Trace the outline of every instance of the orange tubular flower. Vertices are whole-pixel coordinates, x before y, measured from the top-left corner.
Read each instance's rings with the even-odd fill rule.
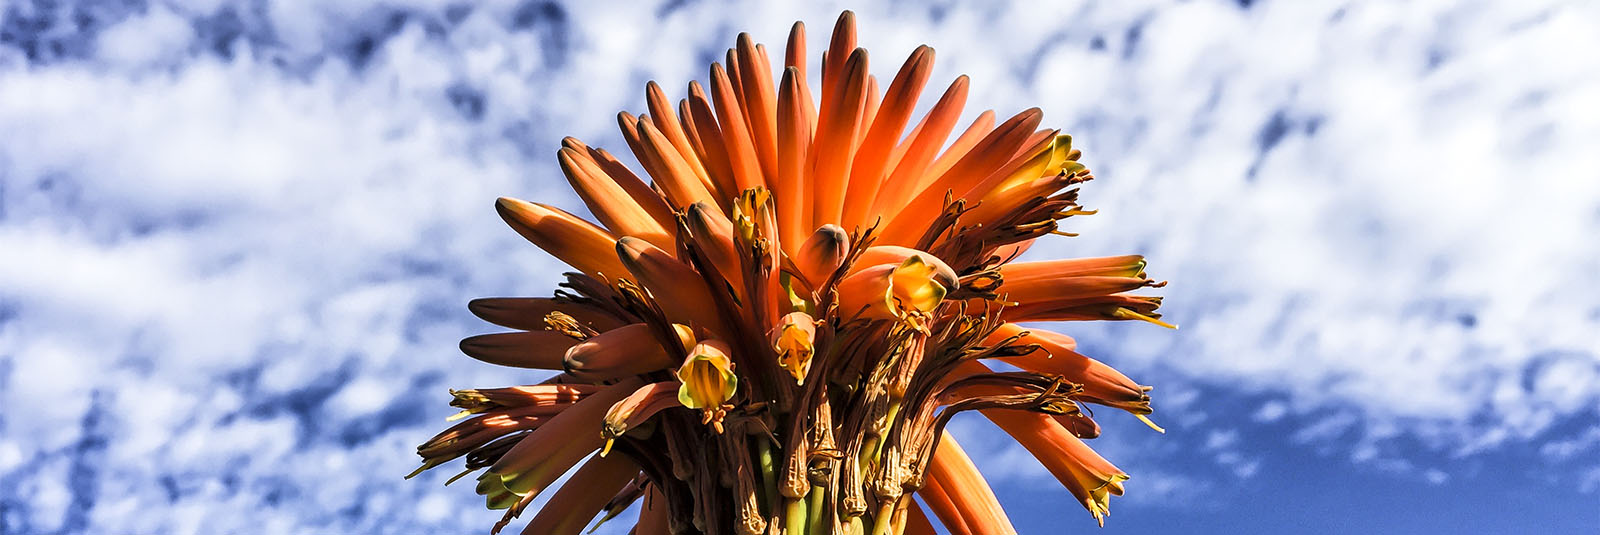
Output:
[[[562,360],[566,353],[578,341],[560,333],[551,331],[531,331],[527,332],[501,333],[473,336],[461,341],[460,348],[464,354],[488,363],[513,367],[554,370],[562,369]]]
[[[453,420],[488,410],[513,407],[542,406],[575,402],[601,389],[599,386],[586,384],[541,384],[534,385],[500,388],[452,390],[452,406],[463,408],[462,412],[450,418]]]
[[[649,324],[636,323],[601,333],[573,346],[564,353],[563,366],[567,373],[584,380],[598,382],[609,381],[632,375],[637,375],[671,368],[681,362],[681,357],[654,339]],[[675,323],[673,327],[680,344],[687,347],[694,345],[695,339],[689,327]]]
[[[838,225],[828,224],[820,227],[807,239],[801,244],[794,260],[800,275],[808,281],[812,287],[819,287],[832,275],[845,260],[849,250],[849,237]]]
[[[687,318],[690,325],[696,327],[715,327],[720,325],[715,306],[705,285],[693,284],[698,277],[693,268],[677,260],[670,254],[640,239],[625,237],[617,242],[616,251],[629,272],[653,294],[661,305],[672,317]]]
[[[530,535],[578,535],[593,517],[601,511],[614,494],[620,490],[639,473],[639,468],[630,460],[619,456],[607,457],[595,455],[573,474],[566,485],[559,489],[525,528],[522,533]]]
[[[615,384],[590,396],[561,412],[520,441],[502,456],[479,481],[492,480],[491,488],[500,488],[522,496],[536,495],[584,456],[600,448],[603,442],[599,433],[605,412],[613,405],[642,385],[638,380],[629,380]],[[593,432],[582,432],[586,428]]]
[[[633,198],[617,179],[606,174],[593,160],[571,148],[563,148],[558,153],[558,161],[573,187],[603,225],[623,235],[639,237],[661,247],[671,247],[672,237],[664,226]]]
[[[992,491],[970,459],[951,436],[945,433],[928,466],[928,487],[933,487],[929,492],[938,498],[928,500],[941,522],[951,529],[952,533],[991,534],[1000,535],[1017,533],[1013,527]]]
[[[1076,216],[1095,213],[1078,205],[1081,186],[1093,178],[1068,136],[1044,127],[1039,108],[999,116],[989,110],[960,125],[971,82],[963,75],[948,83],[924,116],[915,115],[933,72],[934,49],[919,46],[881,87],[865,50],[857,47],[854,15],[846,11],[827,38],[819,85],[808,79],[805,25],[794,24],[781,59],[746,34],[676,103],[655,81],[646,85],[643,114],[618,113],[617,124],[637,166],[573,138],[562,139],[556,155],[562,172],[598,225],[551,206],[501,197],[495,209],[517,233],[573,268],[553,297],[484,297],[468,304],[475,316],[515,331],[463,339],[462,352],[491,364],[552,371],[540,385],[451,391],[459,422],[418,446],[423,471],[462,458],[466,469],[450,481],[479,471],[476,490],[490,508],[506,510],[495,531],[509,525],[564,473],[583,463],[526,526],[524,533],[576,533],[599,514],[601,523],[638,504],[637,534],[931,535],[934,529],[916,495],[953,534],[1016,533],[991,488],[944,426],[961,411],[979,410],[1029,450],[1100,523],[1129,476],[1088,448],[1101,429],[1078,403],[1117,406],[1148,422],[1150,388],[1081,353],[1071,337],[1007,322],[1139,320],[1161,325],[1160,298],[1136,293],[1163,285],[1147,277],[1141,255],[1013,263],[1020,253]],[[1006,362],[1022,371],[995,373],[984,362]]]
[[[1048,308],[1053,303],[1069,303],[1111,296],[1147,286],[1158,287],[1164,285],[1145,278],[1143,270],[1145,263],[1141,256],[1131,255],[1118,257],[1078,259],[1010,264],[1001,267],[1000,272],[1005,281],[1006,296],[1018,303],[1019,308]]]
[[[1074,351],[1077,343],[1068,336],[1048,331],[1023,329],[1020,325],[1007,323],[989,336],[988,341],[993,344],[1014,336],[1021,336],[1018,344],[1037,344],[1042,350],[1002,359],[1007,363],[1032,372],[1062,376],[1065,380],[1083,385],[1083,392],[1073,398],[1127,410],[1154,427],[1144,416],[1151,413],[1149,395],[1150,387],[1141,385],[1109,366]]]
[[[1059,423],[1045,415],[1018,411],[986,411],[985,415],[1014,438],[1034,455],[1090,512],[1100,525],[1104,526],[1104,519],[1109,513],[1109,495],[1123,495],[1123,482],[1129,479],[1128,475],[1101,457]]]
[[[912,501],[908,510],[907,520],[903,530],[903,535],[937,535],[936,531],[919,504]]]
[[[605,310],[571,301],[551,298],[480,298],[468,302],[468,308],[473,314],[484,320],[504,327],[530,331],[545,329],[548,325],[546,318],[552,313],[559,312],[567,315],[588,328],[598,332],[607,331],[626,324]]]
[[[724,266],[719,268],[717,274],[724,277],[729,285],[736,290],[741,290],[744,286],[743,272],[726,266],[738,266],[739,257],[733,238],[734,228],[733,223],[712,208],[709,203],[703,201],[692,204],[685,209],[685,221],[696,246],[703,251],[712,266]]]
[[[515,230],[533,244],[555,255],[568,264],[590,276],[598,278],[624,276],[626,272],[613,251],[617,241],[609,232],[562,210],[520,200],[502,197],[497,202],[496,206],[502,218]]]
[[[1123,255],[1125,256],[1068,259],[1005,264],[1000,268],[1008,282],[1015,283],[1019,282],[1036,283],[1060,278],[1094,276],[1138,278],[1144,279],[1145,260],[1140,255]]]

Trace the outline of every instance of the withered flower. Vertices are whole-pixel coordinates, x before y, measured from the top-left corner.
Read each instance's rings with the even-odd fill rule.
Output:
[[[912,117],[931,73],[934,50],[920,46],[882,89],[856,42],[854,16],[841,15],[821,61],[819,86],[809,84],[804,26],[793,26],[777,81],[766,48],[744,35],[675,106],[653,81],[646,87],[646,114],[617,117],[637,169],[605,150],[567,137],[558,151],[559,166],[599,225],[550,206],[502,197],[496,208],[513,230],[575,269],[551,298],[481,298],[468,305],[474,315],[516,331],[470,337],[460,345],[467,355],[492,364],[553,371],[540,385],[452,391],[460,422],[417,448],[425,470],[464,457],[466,469],[451,482],[479,470],[477,489],[490,508],[507,510],[494,531],[505,527],[563,474],[577,468],[523,532],[575,534],[599,514],[602,522],[639,503],[637,533],[780,535],[933,533],[929,513],[954,533],[1016,533],[992,490],[945,426],[960,411],[978,410],[1030,451],[1100,523],[1129,476],[1087,446],[1101,431],[1082,403],[1119,407],[1150,424],[1150,388],[1079,352],[1073,338],[1013,323],[1027,321],[1138,320],[1171,327],[1156,312],[1161,299],[1129,292],[1164,285],[1147,277],[1142,256],[1012,262],[1039,238],[1058,233],[1062,220],[1095,213],[1078,205],[1079,186],[1092,178],[1068,136],[1040,127],[1041,112],[1031,108],[1000,122],[988,111],[957,133],[969,81],[959,76],[918,121]]]

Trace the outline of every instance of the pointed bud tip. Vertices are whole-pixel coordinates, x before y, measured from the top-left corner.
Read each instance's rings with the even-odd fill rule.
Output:
[[[483,313],[491,313],[498,310],[494,303],[497,302],[492,298],[476,298],[469,300],[467,306],[468,310],[475,315],[481,317]]]
[[[620,257],[626,260],[637,260],[645,255],[654,247],[644,240],[630,236],[625,236],[617,240],[616,249]]]
[[[496,208],[500,211],[512,210],[525,208],[525,206],[531,204],[526,201],[509,197],[498,197],[496,200]]]

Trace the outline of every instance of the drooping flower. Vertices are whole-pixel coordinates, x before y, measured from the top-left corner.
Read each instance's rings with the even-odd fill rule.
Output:
[[[773,349],[777,354],[781,365],[796,380],[797,386],[803,386],[814,354],[816,325],[813,317],[803,311],[796,311],[785,315],[771,333]]]
[[[1099,523],[1129,476],[1088,447],[1101,430],[1081,402],[1117,407],[1149,422],[1151,388],[1078,351],[1073,338],[1014,322],[1135,319],[1169,327],[1156,311],[1161,299],[1129,292],[1164,285],[1147,278],[1142,256],[1013,262],[1039,238],[1057,233],[1066,219],[1095,213],[1078,205],[1079,187],[1092,178],[1068,136],[1041,127],[1042,112],[1031,108],[1003,120],[986,111],[958,132],[969,80],[958,76],[920,119],[914,114],[932,70],[934,49],[919,46],[883,88],[870,72],[867,52],[855,46],[854,16],[846,11],[835,27],[819,66],[808,66],[804,25],[793,26],[777,80],[766,48],[744,35],[675,106],[654,81],[646,86],[645,114],[617,116],[636,168],[606,150],[567,137],[556,152],[561,169],[598,225],[551,206],[502,197],[495,207],[514,231],[575,269],[551,298],[481,298],[468,304],[474,315],[514,331],[463,339],[462,352],[487,363],[554,372],[540,385],[452,391],[460,422],[419,446],[423,470],[465,457],[464,476],[479,471],[477,489],[490,508],[507,510],[493,531],[508,525],[564,473],[577,468],[523,532],[574,534],[598,514],[609,520],[639,502],[637,533],[862,534],[933,533],[930,514],[955,533],[1015,533],[999,501],[945,425],[959,411],[979,410],[1031,452]],[[991,363],[1004,363],[1022,371],[995,372]]]
[[[919,327],[925,324],[925,319],[938,308],[947,293],[956,290],[958,283],[954,270],[933,255],[903,247],[885,246],[868,248],[857,260],[853,269],[840,283],[837,291],[839,306],[848,318],[855,313],[866,319],[897,320]]]
[[[709,411],[719,410],[736,392],[738,383],[729,354],[731,350],[727,344],[717,340],[708,340],[693,347],[676,373],[681,384],[678,394],[679,403],[688,408]]]

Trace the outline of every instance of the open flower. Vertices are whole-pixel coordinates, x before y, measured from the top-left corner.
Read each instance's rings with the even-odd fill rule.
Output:
[[[677,375],[682,384],[678,392],[678,399],[683,406],[693,409],[707,409],[719,407],[732,397],[737,388],[738,381],[733,372],[733,364],[728,354],[730,350],[727,344],[714,340],[708,340],[693,347],[677,371]]]
[[[816,324],[812,316],[802,311],[796,311],[785,315],[771,333],[773,349],[777,354],[781,365],[796,381],[797,385],[803,385],[814,354]]]
[[[924,325],[926,319],[942,302],[946,294],[955,288],[956,278],[950,267],[931,255],[916,250],[895,262],[867,264],[865,268],[850,274],[839,285],[839,305],[845,315],[857,314],[866,319],[899,320],[918,326]]]
[[[920,118],[914,113],[932,74],[934,50],[919,46],[886,83],[870,73],[867,51],[856,47],[854,16],[846,11],[829,37],[818,84],[809,83],[805,26],[795,24],[781,59],[743,34],[704,82],[691,82],[677,103],[654,81],[645,86],[645,113],[618,115],[622,137],[638,166],[570,137],[560,141],[557,163],[597,225],[553,206],[502,197],[495,208],[515,232],[574,268],[551,298],[481,298],[468,304],[474,315],[513,331],[463,339],[461,351],[483,362],[552,373],[537,385],[452,391],[459,422],[419,446],[423,471],[464,457],[465,470],[450,481],[474,474],[487,507],[506,510],[493,531],[507,526],[564,474],[572,473],[523,532],[576,534],[596,515],[604,521],[639,503],[637,533],[768,534],[932,534],[930,515],[955,533],[1015,533],[997,497],[945,426],[958,412],[979,410],[1033,454],[1099,523],[1129,476],[1088,447],[1101,429],[1080,402],[1118,407],[1148,421],[1150,388],[1077,351],[1073,338],[1011,321],[1139,320],[1161,325],[1160,298],[1133,293],[1165,284],[1147,278],[1142,256],[1012,262],[1040,238],[1059,233],[1069,218],[1094,214],[1078,205],[1080,187],[1092,178],[1068,136],[1042,127],[1042,112],[1031,108],[1004,119],[986,111],[964,127],[958,123],[970,89],[966,76],[955,78]],[[1006,363],[1021,371],[995,372],[990,363]]]

